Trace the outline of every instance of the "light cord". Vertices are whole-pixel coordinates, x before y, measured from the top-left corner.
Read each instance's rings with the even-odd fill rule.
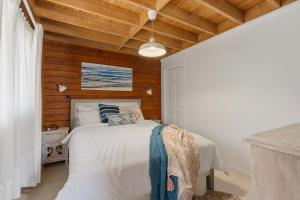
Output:
[[[152,35],[151,33],[152,38],[154,38],[153,35],[153,20],[151,20],[152,22]]]

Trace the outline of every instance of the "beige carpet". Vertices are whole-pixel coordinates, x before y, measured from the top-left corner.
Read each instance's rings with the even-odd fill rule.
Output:
[[[231,194],[226,193],[222,192],[214,191],[208,191],[206,195],[201,197],[196,197],[192,199],[195,200],[240,200],[239,198]]]

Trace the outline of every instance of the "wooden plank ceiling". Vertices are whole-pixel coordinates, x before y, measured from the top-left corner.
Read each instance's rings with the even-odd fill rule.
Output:
[[[164,44],[167,49],[167,56],[172,54],[244,23],[281,7],[289,3],[293,2],[293,0],[29,0],[30,5],[37,20],[44,25],[45,33],[45,38],[62,42],[123,53],[136,55],[140,45],[148,41],[151,29],[151,24],[148,18],[147,13],[149,9],[154,9],[158,11],[158,15],[157,19],[154,23],[154,36],[157,41]]]

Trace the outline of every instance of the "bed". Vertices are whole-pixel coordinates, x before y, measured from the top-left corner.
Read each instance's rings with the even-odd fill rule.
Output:
[[[75,118],[78,106],[94,106],[100,103],[113,105],[126,104],[136,104],[141,105],[140,99],[120,100],[73,100],[71,102],[71,126],[73,129],[64,142],[69,144],[69,173],[68,180],[58,194],[56,200],[150,200],[151,185],[149,175],[149,146],[151,131],[158,124],[151,120],[140,120],[136,124],[108,127],[108,125],[102,123],[92,124],[75,127],[76,122]],[[213,169],[227,171],[226,165],[220,156],[214,143],[205,138],[195,134],[194,136],[200,148],[200,169],[197,184],[197,189],[196,194],[201,195],[206,192],[206,188],[213,189]]]

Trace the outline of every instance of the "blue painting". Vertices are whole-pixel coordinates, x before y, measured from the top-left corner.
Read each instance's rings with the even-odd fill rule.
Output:
[[[101,90],[124,91],[132,91],[132,78],[133,74],[132,72],[132,68],[123,67],[107,65],[82,62],[81,65],[81,89],[84,90]]]

